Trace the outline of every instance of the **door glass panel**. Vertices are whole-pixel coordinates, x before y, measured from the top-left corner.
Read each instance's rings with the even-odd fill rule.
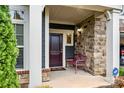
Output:
[[[52,38],[51,42],[52,40],[51,49],[51,50],[55,51],[59,51],[59,36],[52,36],[51,40]]]

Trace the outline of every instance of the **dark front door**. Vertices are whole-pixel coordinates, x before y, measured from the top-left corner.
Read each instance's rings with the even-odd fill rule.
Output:
[[[49,52],[50,56],[50,62],[49,66],[51,67],[62,66],[62,52],[63,48],[62,50],[63,43],[62,45],[63,39],[62,34],[52,34],[54,33],[50,34],[50,41],[49,39],[50,43],[50,54]]]

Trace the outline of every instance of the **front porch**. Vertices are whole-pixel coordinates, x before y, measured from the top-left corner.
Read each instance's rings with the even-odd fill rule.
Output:
[[[104,11],[100,12],[86,9],[81,9],[77,7],[76,8],[71,6],[46,6],[44,12],[46,16],[45,17],[45,34],[43,37],[45,44],[43,44],[43,52],[45,49],[45,56],[42,58],[45,60],[44,63],[44,68],[55,67],[59,66],[66,67],[66,60],[72,58],[70,59],[74,59],[76,54],[80,54],[79,53],[83,54],[87,57],[86,64],[86,70],[94,75],[106,75],[106,30],[106,22],[107,24],[106,18],[104,15]]]
[[[103,86],[107,86],[111,84],[109,83],[105,80],[105,77],[101,76],[94,76],[80,69],[79,68],[76,75],[74,69],[69,67],[70,68],[66,68],[66,70],[56,71],[51,71],[49,75],[50,77],[50,81],[46,82],[43,82],[43,85],[48,85],[54,88],[93,88]]]
[[[106,18],[104,12],[108,10],[107,9],[101,11],[100,15],[99,15],[98,11],[93,10],[83,9],[79,7],[75,8],[71,6],[62,6],[62,9],[58,8],[60,6],[55,7],[51,6],[51,7],[55,8],[53,10],[59,9],[58,10],[56,14],[55,11],[51,14],[49,6],[46,6],[45,9],[42,14],[40,13],[39,13],[40,9],[39,7],[34,7],[30,7],[31,12],[30,13],[30,43],[30,56],[29,54],[30,68],[29,87],[37,86],[38,85],[42,84],[42,80],[43,74],[41,77],[41,72],[42,68],[49,69],[50,67],[50,60],[51,62],[49,55],[49,37],[50,33],[54,33],[53,31],[51,32],[51,30],[58,31],[60,34],[60,29],[64,31],[62,32],[67,32],[67,35],[63,33],[63,40],[65,35],[66,37],[68,34],[67,30],[73,30],[72,29],[73,28],[68,28],[67,25],[74,26],[75,28],[73,29],[74,34],[74,44],[71,44],[71,46],[74,45],[75,51],[73,50],[75,52],[85,52],[88,57],[87,64],[87,70],[91,72],[94,75],[101,75],[106,74],[106,78],[112,83],[113,82],[113,78],[112,71],[114,67],[119,67],[118,60],[119,62],[119,57],[118,53],[119,49],[119,46],[117,46],[119,43],[119,20],[119,15],[120,11],[118,10],[113,11],[115,10],[110,11],[111,18],[104,21],[102,18]],[[54,72],[50,72],[50,80],[48,83],[53,87],[70,87],[73,82],[75,83],[73,87],[98,87],[105,84],[101,83],[103,84],[100,83],[101,81],[105,83],[103,78],[100,77],[102,76],[91,76],[90,77],[88,73],[84,78],[84,75],[75,75],[75,73],[71,74],[67,69],[65,72],[61,71]],[[65,67],[66,62],[63,62],[66,60],[66,50],[64,49],[67,45],[67,42],[63,42],[63,48],[59,49],[59,52],[63,53],[62,57],[61,55],[62,61],[62,66]],[[84,30],[80,31],[79,30],[79,34],[77,34],[79,28]],[[52,18],[51,19],[51,15],[52,15],[57,14]],[[38,8],[39,10],[39,11],[37,12],[34,11]],[[102,85],[97,86],[94,84],[98,84],[96,83],[100,84]],[[38,20],[41,19],[41,15],[42,17],[42,22]],[[40,18],[36,20],[39,22],[37,23],[35,18]],[[52,24],[53,25],[54,23],[54,27],[49,26]],[[61,25],[63,25],[67,27],[66,30],[64,26],[60,26]],[[90,85],[92,86],[87,85],[90,80]],[[36,13],[39,15],[37,16],[32,14],[36,14]],[[81,37],[77,38],[81,33]],[[64,13],[66,9],[67,11],[68,12]],[[103,16],[100,16],[102,12]],[[36,24],[40,24],[38,26],[38,28]],[[38,64],[34,63],[36,62],[40,63]],[[59,76],[63,76],[60,79]],[[76,80],[77,76],[78,76],[78,80]],[[80,72],[85,74],[83,71]],[[57,13],[60,11],[61,11],[61,13]],[[80,14],[77,16],[78,12]],[[82,15],[86,15],[84,16],[82,18]],[[72,32],[73,31],[70,31],[69,34]],[[89,11],[89,14],[86,13]],[[102,45],[101,41],[103,41]],[[63,82],[63,84],[60,83]],[[69,12],[71,11],[72,13]],[[58,26],[59,23],[60,25]],[[35,31],[37,32],[32,32]],[[58,57],[53,57],[56,58]]]

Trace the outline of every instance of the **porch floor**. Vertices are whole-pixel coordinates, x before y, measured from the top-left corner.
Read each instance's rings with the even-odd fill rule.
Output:
[[[79,70],[79,68],[76,75],[74,69],[70,68],[65,69],[67,70],[58,71],[54,71],[50,72],[50,81],[48,82],[43,82],[43,85],[48,85],[54,88],[90,88],[104,86],[110,85],[110,82],[109,84],[106,80],[105,82],[105,77],[99,76],[93,76],[90,74],[82,70]]]

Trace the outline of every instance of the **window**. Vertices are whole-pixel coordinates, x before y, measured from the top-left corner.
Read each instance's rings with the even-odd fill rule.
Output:
[[[28,45],[28,41],[29,35],[28,30],[29,24],[28,26],[29,18],[28,20],[29,16],[28,10],[29,11],[27,7],[28,6],[24,6],[20,5],[18,6],[14,5],[10,5],[12,6],[9,6],[10,10],[11,19],[14,26],[14,29],[17,41],[17,48],[19,49],[19,53],[16,64],[16,68],[19,69],[26,69],[30,68],[28,66],[29,62],[28,64],[29,60],[28,62],[28,52],[29,54],[28,47],[29,49]]]
[[[120,19],[119,23],[120,22],[119,26],[120,24],[119,30],[120,28],[120,32],[124,32],[124,19]]]
[[[16,68],[23,68],[24,66],[24,23],[21,22],[20,24],[20,21],[24,21],[24,11],[18,10],[10,10],[10,13],[12,21],[14,25],[14,29],[17,41],[17,46],[19,50],[19,54],[17,60]]]
[[[23,64],[24,62],[23,61],[24,57],[23,59],[24,47],[24,25],[22,24],[14,24],[14,27],[17,41],[17,46],[19,49],[19,55],[17,59],[16,69],[17,68],[23,68]]]
[[[70,44],[71,44],[72,40],[71,42],[72,35],[71,34],[67,34],[67,42],[65,43]]]
[[[66,36],[66,46],[73,46],[73,32],[69,32],[71,33],[67,33]]]

